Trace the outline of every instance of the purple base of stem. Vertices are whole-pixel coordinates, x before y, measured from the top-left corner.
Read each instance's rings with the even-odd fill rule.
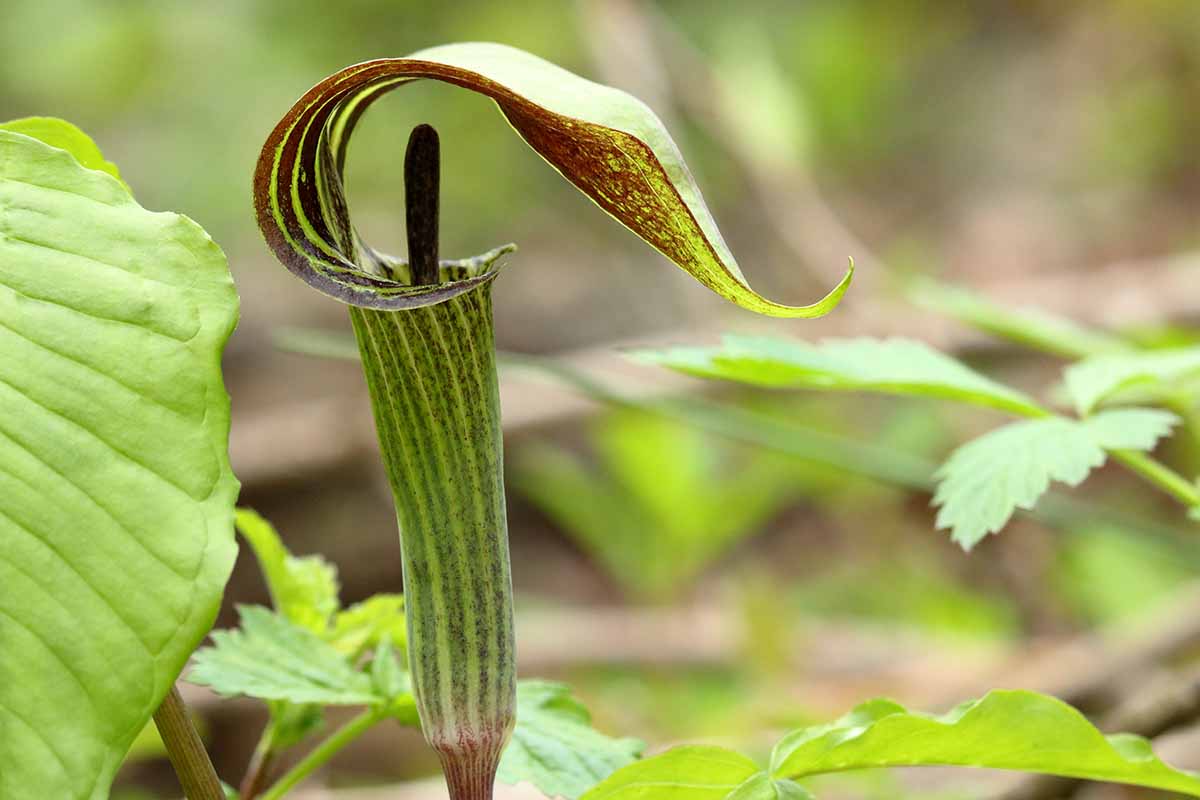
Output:
[[[492,800],[495,780],[501,754],[508,737],[506,731],[504,735],[487,737],[481,741],[457,743],[452,747],[435,747],[442,765],[451,800]]]

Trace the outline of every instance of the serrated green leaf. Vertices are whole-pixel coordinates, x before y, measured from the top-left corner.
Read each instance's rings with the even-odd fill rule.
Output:
[[[286,549],[274,526],[251,509],[238,509],[236,518],[237,528],[253,549],[267,583],[274,607],[286,618],[317,633],[325,633],[340,605],[338,598],[339,586],[335,567],[319,555],[295,557]]]
[[[96,143],[76,126],[62,119],[42,117],[28,117],[0,123],[0,130],[6,130],[32,137],[49,145],[67,151],[85,168],[105,172],[123,183],[117,166],[106,159]]]
[[[517,723],[511,740],[501,759],[498,780],[512,784],[528,781],[549,797],[559,797],[574,800],[618,769],[636,761],[645,745],[638,740],[610,738],[592,728],[590,715],[585,707],[571,696],[569,688],[561,684],[542,681],[520,681],[517,690]]]
[[[848,287],[854,266],[829,294],[809,306],[786,306],[767,299],[751,289],[717,227],[677,147],[660,120],[643,102],[618,90],[596,84],[523,51],[499,44],[474,42],[432,47],[404,58],[380,59],[351,66],[317,84],[289,110],[265,142],[253,181],[259,225],[280,262],[315,288],[352,305],[374,308],[410,308],[439,302],[494,278],[495,271],[433,286],[417,286],[383,277],[393,270],[406,275],[408,266],[375,252],[359,238],[349,220],[341,173],[349,140],[361,113],[386,92],[422,78],[446,82],[490,97],[518,134],[552,166],[607,213],[712,290],[747,309],[777,317],[816,317],[833,310]]]
[[[1081,713],[1055,698],[1026,691],[994,691],[976,701],[965,703],[942,717],[911,712],[890,701],[878,700],[864,704],[837,722],[793,732],[782,739],[773,752],[771,774],[777,778],[794,778],[836,771],[899,766],[952,765],[1026,771],[1085,779],[1125,783],[1200,796],[1200,775],[1171,768],[1155,757],[1147,740],[1131,735],[1104,736]]]
[[[1046,413],[1028,396],[983,376],[954,359],[922,343],[905,339],[869,339],[827,340],[818,345],[790,339],[757,337],[725,336],[720,347],[702,348],[684,347],[653,351],[636,351],[632,357],[644,362],[656,364],[701,377],[718,378],[763,386],[871,392],[940,397],[1001,409],[1024,415],[1040,415]]]
[[[188,681],[195,684],[208,686],[223,696],[244,696],[299,704],[350,705],[370,704],[380,701],[369,676],[355,669],[348,659],[312,632],[267,609],[256,606],[240,606],[240,628],[213,632],[211,637],[213,644],[197,651]]]
[[[1130,346],[1120,338],[1100,330],[1085,327],[1069,319],[1032,308],[1009,309],[967,290],[924,279],[913,281],[908,291],[909,299],[919,306],[954,318],[997,337],[1067,358],[1084,358],[1101,354],[1128,351]]]
[[[220,355],[236,320],[237,300],[224,256],[199,226],[180,215],[145,211],[110,173],[83,167],[71,153],[12,130],[0,130],[0,553],[0,798],[104,799],[116,768],[211,625],[236,554],[232,510],[238,487],[227,460],[229,406],[220,371]]]
[[[1090,358],[1068,367],[1064,374],[1064,385],[1080,416],[1090,414],[1096,407],[1128,390],[1147,392],[1156,397],[1168,396],[1180,390],[1179,382],[1200,376],[1200,347],[1189,347],[1170,350],[1103,356]]]
[[[1081,423],[1088,431],[1096,443],[1107,450],[1132,450],[1149,451],[1179,423],[1179,419],[1175,414],[1158,409],[1130,408],[1109,410],[1088,418]]]
[[[759,780],[760,768],[749,758],[724,748],[708,746],[683,746],[629,765],[617,771],[585,793],[580,800],[729,800],[747,781]]]
[[[1144,408],[1104,412],[1084,421],[1055,417],[1015,422],[985,434],[955,450],[935,475],[939,481],[933,503],[940,508],[936,521],[937,528],[950,528],[953,540],[968,550],[989,534],[1001,530],[1017,509],[1031,509],[1053,480],[1075,487],[1106,460],[1106,449],[1148,450],[1175,425],[1176,418],[1169,413]]]
[[[331,628],[325,637],[330,644],[354,661],[362,654],[378,645],[386,639],[402,652],[406,649],[406,624],[404,610],[404,596],[395,594],[378,594],[341,611],[334,618]]]

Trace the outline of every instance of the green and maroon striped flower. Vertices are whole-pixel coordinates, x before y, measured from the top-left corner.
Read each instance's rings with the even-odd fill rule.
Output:
[[[441,261],[435,275],[371,248],[354,230],[348,215],[342,177],[349,138],[365,110],[382,95],[420,78],[450,83],[490,97],[518,133],[539,154],[600,207],[713,291],[754,312],[783,317],[819,317],[833,308],[848,287],[851,274],[817,304],[792,307],[770,301],[749,288],[674,143],[657,117],[640,101],[615,89],[595,84],[523,52],[495,44],[456,44],[351,66],[321,81],[292,106],[265,142],[254,177],[255,212],[268,245],[286,267],[315,288],[349,305],[360,348],[384,459],[393,490],[401,536],[409,630],[409,658],[423,731],[441,759],[453,799],[490,798],[496,765],[513,725],[515,673],[511,586],[503,490],[501,440],[490,292],[504,248],[466,261]],[[428,241],[416,263],[436,252],[436,244]],[[409,197],[410,203],[436,204],[436,198]]]

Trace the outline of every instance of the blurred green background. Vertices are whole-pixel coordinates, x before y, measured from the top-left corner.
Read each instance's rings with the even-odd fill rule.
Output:
[[[61,115],[92,134],[147,208],[178,210],[200,222],[226,250],[243,298],[243,320],[226,359],[235,413],[235,465],[245,482],[244,500],[275,520],[296,552],[326,551],[340,566],[348,600],[399,586],[394,524],[369,437],[369,417],[355,365],[280,351],[275,335],[285,325],[345,333],[345,312],[280,269],[262,243],[250,210],[250,173],[264,137],[293,101],[320,78],[348,64],[452,41],[489,40],[513,45],[644,98],[668,123],[748,277],[767,296],[801,304],[828,290],[853,255],[861,272],[843,307],[823,321],[769,323],[769,331],[811,338],[862,333],[926,337],[1023,386],[1043,386],[1054,362],[940,325],[897,300],[899,279],[919,273],[1165,341],[1194,341],[1195,301],[1163,277],[1199,246],[1200,5],[1190,0],[906,0],[709,0],[415,3],[403,0],[147,2],[111,0],[0,0],[0,116]],[[1054,526],[1023,519],[967,557],[934,531],[926,495],[711,435],[683,421],[626,409],[561,407],[540,388],[506,384],[513,551],[528,670],[573,680],[605,729],[660,744],[709,739],[760,749],[784,726],[831,716],[874,693],[936,708],[992,685],[1064,686],[1078,664],[1054,649],[1104,636],[1144,636],[1151,614],[1200,573],[1200,550],[1167,508],[1119,475],[1103,473]],[[515,137],[487,101],[449,86],[418,84],[397,92],[370,112],[352,145],[347,182],[356,224],[381,249],[403,251],[400,157],[413,124],[434,123],[443,139],[442,253],[464,257],[512,240],[522,248],[495,289],[499,346],[508,351],[554,355],[576,367],[631,341],[692,340],[764,324],[719,300],[599,212]],[[723,401],[873,449],[884,469],[907,470],[913,458],[932,461],[997,418],[929,403],[733,393]],[[387,782],[428,774],[432,764],[418,739],[383,736],[337,760],[331,786]],[[219,767],[236,777],[262,720],[253,707],[201,703]],[[985,797],[973,783],[873,776],[830,784],[827,797]],[[171,782],[160,760],[145,758],[127,769],[123,791],[169,796]],[[266,599],[251,563],[239,564],[229,603]],[[625,368],[618,387],[658,387],[654,370]],[[1195,441],[1181,441],[1166,455],[1195,468]],[[367,452],[338,443],[366,425]],[[1086,512],[1097,498],[1120,515]]]

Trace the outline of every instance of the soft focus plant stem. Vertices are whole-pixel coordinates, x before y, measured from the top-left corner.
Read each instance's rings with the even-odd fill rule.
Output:
[[[356,716],[324,740],[303,759],[286,773],[261,796],[261,800],[278,800],[319,768],[328,762],[334,755],[363,734],[387,715],[379,709],[369,709]]]
[[[238,792],[239,800],[256,800],[268,781],[276,759],[275,742],[275,724],[273,719],[265,728],[257,744]]]
[[[1116,450],[1111,453],[1114,459],[1120,462],[1136,474],[1190,508],[1200,507],[1200,492],[1195,484],[1174,470],[1144,453],[1126,450]]]

